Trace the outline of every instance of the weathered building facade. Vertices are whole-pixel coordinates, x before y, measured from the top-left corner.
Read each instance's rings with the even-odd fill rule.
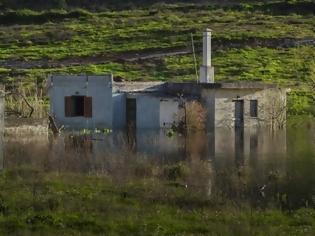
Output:
[[[173,125],[177,125],[185,119],[185,104],[191,101],[198,101],[204,108],[206,115],[206,126],[210,129],[214,127],[253,127],[269,125],[283,126],[285,122],[286,90],[268,85],[253,83],[215,83],[211,84],[181,83],[121,82],[113,83],[111,74],[103,76],[51,76],[50,81],[51,113],[58,125],[63,125],[67,128],[112,128],[121,129],[130,126],[142,129],[169,128]]]
[[[199,83],[140,82],[114,82],[111,74],[100,76],[90,75],[65,76],[59,75],[51,76],[48,81],[49,94],[51,103],[50,112],[59,126],[63,125],[67,128],[106,128],[121,129],[129,127],[140,129],[149,129],[168,128],[183,124],[187,126],[187,117],[194,112],[203,113],[199,110],[187,109],[187,103],[196,102],[202,106],[205,114],[204,123],[209,131],[217,127],[240,127],[283,126],[286,120],[286,90],[276,86],[253,82],[237,83],[214,83],[214,69],[211,64],[211,30],[206,30],[203,35],[203,63],[200,69]]]

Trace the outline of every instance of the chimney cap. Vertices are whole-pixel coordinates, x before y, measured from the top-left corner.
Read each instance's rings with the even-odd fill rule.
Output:
[[[211,32],[213,31],[209,28],[207,28],[206,27],[205,32]]]

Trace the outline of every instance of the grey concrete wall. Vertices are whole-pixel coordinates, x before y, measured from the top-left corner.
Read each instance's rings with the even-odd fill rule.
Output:
[[[207,127],[227,127],[232,128],[235,124],[235,119],[234,115],[235,109],[235,100],[244,100],[244,126],[246,127],[268,125],[275,122],[272,117],[281,117],[281,120],[285,120],[286,106],[286,94],[285,90],[274,88],[267,89],[202,89],[202,100],[207,110]],[[250,117],[250,100],[258,100],[258,117]]]
[[[112,75],[96,76],[69,76],[59,75],[50,77],[49,93],[50,99],[50,109],[51,113],[55,118],[58,125],[63,125],[67,128],[112,128],[113,107],[112,102]],[[85,96],[92,96],[92,118],[80,117],[65,117],[65,97],[74,95]]]
[[[143,95],[139,95],[136,97],[137,107],[137,123],[136,125],[138,129],[156,129],[160,127],[159,116],[160,101],[159,97],[152,96],[141,94]]]
[[[118,129],[122,129],[126,127],[126,94],[124,93],[114,93],[113,96],[113,128]]]
[[[235,100],[244,100],[244,127],[250,126],[254,126],[259,124],[259,116],[262,116],[261,109],[258,109],[258,118],[250,117],[250,100],[257,100],[260,105],[263,94],[259,91],[248,89],[241,89],[243,90],[235,89],[217,89],[215,92],[215,127],[234,127],[235,119],[234,115],[235,111]]]

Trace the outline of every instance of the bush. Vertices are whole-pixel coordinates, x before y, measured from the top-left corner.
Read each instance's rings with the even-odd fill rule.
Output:
[[[315,117],[315,95],[313,92],[305,91],[294,91],[289,94],[288,99],[288,113],[291,115],[296,115],[311,114]]]

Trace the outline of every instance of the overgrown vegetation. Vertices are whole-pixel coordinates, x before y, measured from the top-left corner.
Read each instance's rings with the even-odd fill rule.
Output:
[[[10,140],[6,137],[5,158],[1,163],[5,167],[0,174],[0,230],[1,234],[64,235],[92,235],[96,234],[117,235],[278,235],[313,235],[315,231],[315,209],[314,189],[315,177],[313,173],[314,164],[312,140],[307,135],[313,135],[314,120],[304,119],[301,123],[297,120],[290,121],[290,125],[295,125],[294,129],[288,129],[288,152],[285,156],[261,154],[249,157],[237,163],[234,156],[220,156],[216,159],[209,160],[198,146],[203,142],[208,146],[207,141],[191,137],[185,141],[186,145],[187,157],[178,156],[174,160],[170,155],[166,158],[155,153],[150,156],[133,153],[121,147],[118,152],[102,151],[106,140],[99,141],[102,136],[98,134],[87,134],[81,135],[73,134],[48,141],[46,135],[35,135],[17,139],[15,134]],[[90,137],[99,137],[96,141]],[[305,126],[309,131],[305,133]],[[153,144],[154,140],[147,141]]]
[[[99,11],[106,9],[113,9],[117,10],[126,9],[132,9],[142,7],[146,7],[146,8],[154,6],[158,4],[162,5],[165,3],[171,4],[190,3],[196,4],[197,7],[211,6],[214,7],[221,7],[225,9],[250,10],[258,10],[276,14],[287,14],[291,13],[308,14],[314,14],[314,2],[311,0],[270,0],[266,1],[258,0],[244,0],[240,1],[236,0],[223,1],[219,0],[167,0],[162,2],[159,0],[130,0],[126,1],[120,0],[47,0],[30,0],[26,1],[22,0],[0,0],[0,9],[22,9],[27,8],[39,10],[55,8],[56,9],[63,9],[82,8]]]
[[[255,209],[245,206],[236,207],[231,203],[226,203],[224,207],[214,207],[215,202],[200,197],[198,193],[192,193],[184,188],[159,184],[151,179],[138,182],[132,182],[125,185],[113,185],[108,178],[67,174],[46,174],[30,169],[16,169],[2,173],[1,180],[2,192],[0,198],[1,213],[0,220],[0,232],[4,234],[17,234],[54,235],[58,234],[69,235],[81,234],[88,235],[100,234],[113,235],[137,235],[141,234],[150,235],[190,235],[194,234],[203,235],[258,235],[314,235],[315,210],[311,209],[302,209],[289,213],[274,209],[265,210]]]

